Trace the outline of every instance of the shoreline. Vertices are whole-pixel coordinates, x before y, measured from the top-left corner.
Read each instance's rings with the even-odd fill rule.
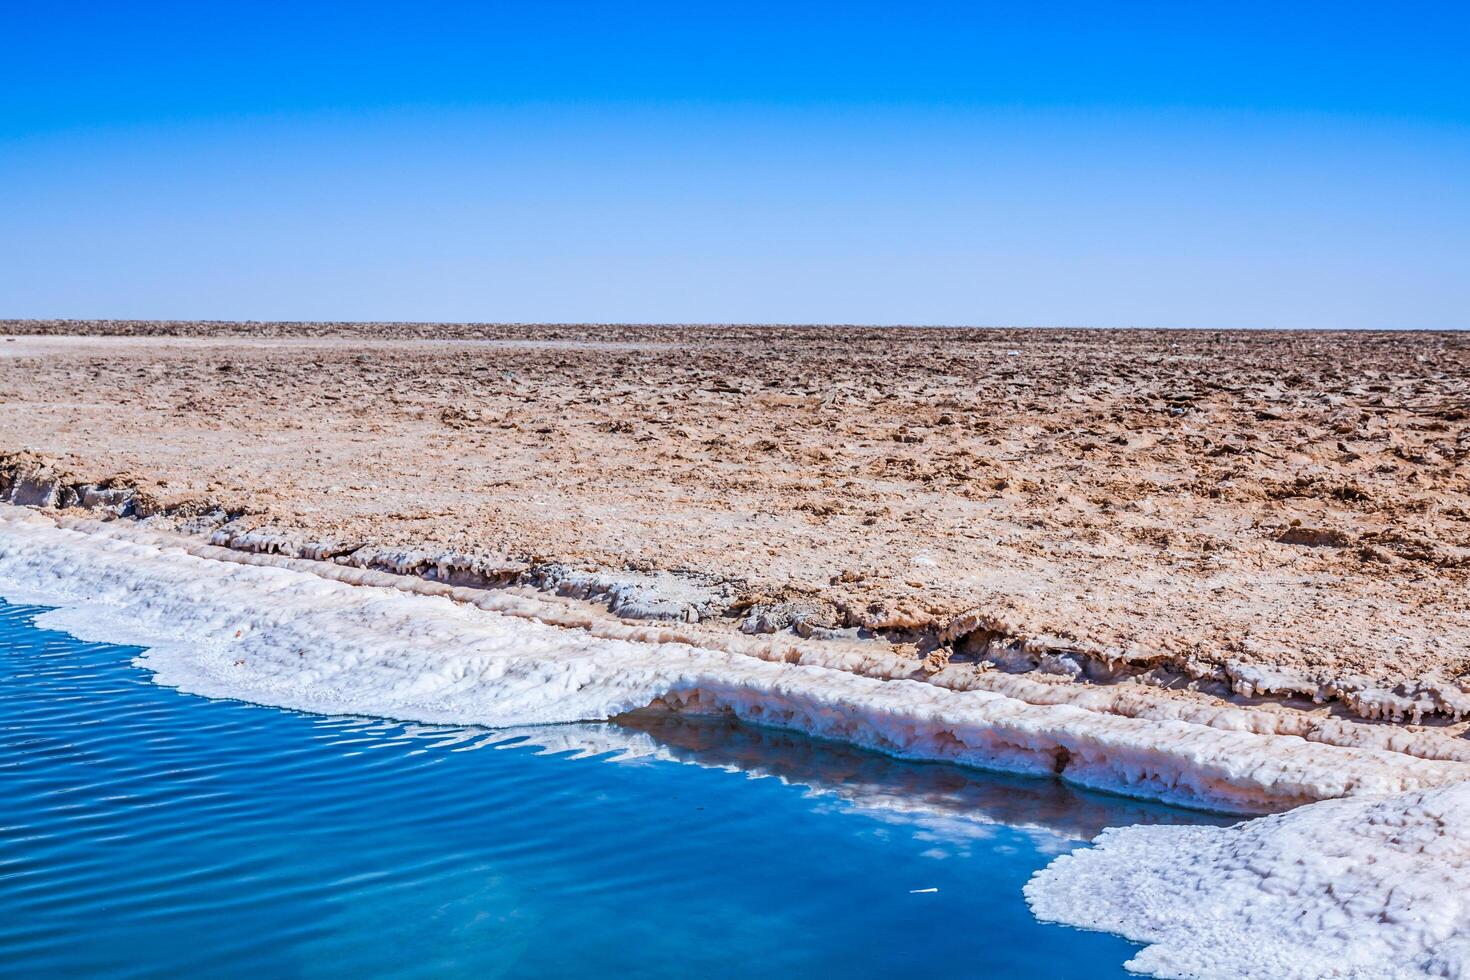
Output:
[[[1051,637],[1016,636],[998,619],[976,609],[929,630],[804,627],[802,623],[753,629],[743,606],[729,614],[732,585],[668,570],[634,571],[578,570],[561,561],[497,562],[462,553],[339,542],[303,530],[260,526],[249,513],[196,502],[169,508],[123,480],[83,481],[25,453],[0,455],[0,503],[62,513],[67,527],[119,523],[187,538],[209,546],[209,556],[220,560],[284,559],[317,574],[357,583],[384,584],[426,595],[445,595],[496,611],[532,607],[551,624],[595,630],[612,638],[665,642],[670,639],[790,662],[832,663],[866,677],[915,680],[952,690],[989,690],[1037,704],[1069,703],[1134,717],[1184,720],[1223,729],[1287,735],[1344,747],[1384,749],[1426,759],[1470,762],[1464,714],[1470,711],[1470,695],[1457,683],[1421,681],[1417,701],[1357,678],[1310,682],[1292,669],[1237,665],[1220,678],[1215,668],[1168,663],[1162,657],[1083,648]],[[503,604],[488,598],[515,597]]]
[[[98,522],[7,505],[0,512],[0,569],[73,590],[73,608],[107,597],[93,612],[110,620],[104,630],[76,612],[74,626],[106,639],[151,647],[146,658],[163,683],[199,693],[297,708],[492,726],[603,719],[650,708],[728,715],[913,759],[936,759],[1003,771],[1055,776],[1088,788],[1229,812],[1261,814],[1343,795],[1391,793],[1470,778],[1470,764],[1457,742],[1375,726],[1341,733],[1319,720],[1310,741],[1264,712],[1189,709],[1133,691],[1030,686],[1021,677],[981,673],[993,686],[945,686],[943,672],[920,681],[856,644],[736,634],[723,646],[688,626],[627,624],[574,601],[468,587],[311,560],[235,551],[120,521]],[[261,673],[242,672],[218,633],[221,620],[253,640]],[[389,594],[394,605],[382,631],[371,625],[375,602]],[[279,621],[287,607],[305,623],[320,613],[315,641],[296,623]],[[473,646],[484,626],[512,632],[491,637],[483,663]],[[340,663],[330,641],[338,605],[343,611]],[[183,624],[137,625],[165,614]],[[443,653],[424,650],[424,629]],[[322,663],[306,654],[323,644]],[[108,584],[90,582],[105,567]],[[257,608],[262,601],[282,606],[269,612]],[[215,581],[219,598],[200,584]],[[324,664],[330,684],[315,673]]]

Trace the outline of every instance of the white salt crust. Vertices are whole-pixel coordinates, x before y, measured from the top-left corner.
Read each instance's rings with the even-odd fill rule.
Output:
[[[1120,716],[1067,704],[1034,704],[988,690],[957,691],[913,680],[883,680],[811,663],[774,662],[679,642],[652,643],[607,638],[398,589],[349,585],[293,568],[218,561],[188,553],[209,546],[173,543],[122,524],[97,525],[89,532],[66,529],[35,512],[9,508],[0,513],[0,594],[37,595],[63,607],[43,621],[81,637],[144,645],[139,661],[162,683],[194,693],[314,711],[496,727],[603,719],[652,704],[733,715],[910,758],[943,760],[1008,771],[1060,774],[1076,784],[1144,797],[1239,812],[1263,812],[1311,800],[1360,793],[1389,793],[1470,777],[1470,763],[1416,758],[1383,749],[1338,747],[1287,736],[1216,728],[1179,719]]]
[[[1405,978],[1470,976],[1470,782],[1386,797],[1331,800],[1224,828],[1140,826],[1105,831],[1091,848],[1058,858],[1026,886],[1026,897],[1039,919],[1117,933],[1148,946],[1126,965],[1129,969],[1163,977],[1238,978]]]
[[[193,555],[232,563],[297,570],[349,584],[378,586],[419,595],[442,596],[489,611],[587,631],[597,637],[657,644],[680,642],[703,648],[712,647],[765,660],[834,668],[873,678],[894,679],[914,677],[915,663],[877,643],[828,639],[815,642],[789,634],[748,635],[726,631],[711,632],[679,622],[626,622],[603,614],[593,607],[526,588],[487,589],[459,587],[409,574],[395,574],[351,565],[252,552],[200,543],[197,538],[153,530],[132,522],[113,524],[61,514],[44,515],[60,527],[127,539],[164,548],[181,548]],[[1377,749],[1429,759],[1470,762],[1470,743],[1436,729],[1360,723],[1302,711],[1238,707],[1211,699],[1195,700],[1166,697],[1154,688],[1132,684],[1099,685],[1049,682],[1031,676],[951,666],[922,678],[928,683],[958,691],[987,690],[1036,705],[1068,704],[1095,712],[1156,720],[1169,720],[1255,734],[1295,735],[1308,740],[1346,747]],[[40,516],[31,511],[0,505],[0,514]]]

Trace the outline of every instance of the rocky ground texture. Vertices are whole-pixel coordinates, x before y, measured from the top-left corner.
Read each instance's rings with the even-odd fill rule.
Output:
[[[915,674],[1022,673],[1047,684],[1138,682],[1242,702],[1289,697],[1342,716],[1455,727],[1470,705],[1470,334],[891,329],[813,327],[0,321],[0,500],[157,522],[232,548],[285,553],[469,584],[533,587],[600,602],[623,618],[676,620],[709,629],[870,643],[912,660]]]

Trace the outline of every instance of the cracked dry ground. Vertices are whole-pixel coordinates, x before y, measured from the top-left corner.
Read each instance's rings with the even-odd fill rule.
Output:
[[[0,348],[0,451],[36,450],[86,479],[126,475],[163,500],[204,499],[251,510],[266,522],[354,540],[563,561],[582,568],[690,571],[737,583],[743,601],[874,628],[937,627],[978,606],[1006,631],[1209,663],[1237,661],[1312,668],[1391,681],[1434,671],[1453,678],[1470,670],[1470,334],[970,330],[696,327],[7,322]]]

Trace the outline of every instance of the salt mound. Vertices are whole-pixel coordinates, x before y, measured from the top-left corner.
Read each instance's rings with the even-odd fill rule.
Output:
[[[1028,883],[1025,894],[1037,918],[1118,934],[1149,945],[1126,965],[1131,970],[1166,977],[1357,978],[1470,977],[1470,781],[1388,797],[1329,800],[1229,827],[1132,827],[1105,831],[1093,847],[1059,858]]]

